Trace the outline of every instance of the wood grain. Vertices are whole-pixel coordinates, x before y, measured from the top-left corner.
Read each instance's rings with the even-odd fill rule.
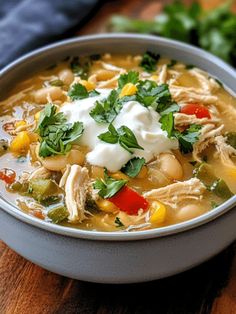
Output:
[[[106,314],[110,313],[119,314],[138,313],[195,314],[236,314],[236,268],[235,245],[233,245],[214,258],[202,265],[182,274],[165,279],[144,284],[130,285],[103,285],[81,282],[53,274],[27,261],[0,242],[0,314],[42,314],[55,313],[59,314],[90,313]],[[105,31],[106,22],[111,14],[124,14],[129,16],[150,19],[161,10],[163,4],[171,1],[135,0],[115,0],[111,1],[103,1],[90,18],[88,23],[77,31],[78,34],[85,34],[101,32]],[[206,1],[200,0],[204,7],[210,9],[222,0],[212,0]]]

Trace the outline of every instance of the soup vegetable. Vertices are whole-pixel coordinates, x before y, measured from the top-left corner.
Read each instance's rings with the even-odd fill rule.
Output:
[[[0,103],[1,128],[0,133],[0,173],[1,193],[24,212],[49,222],[83,229],[105,231],[125,231],[142,230],[170,225],[194,218],[216,207],[231,197],[236,191],[236,128],[234,123],[236,115],[235,98],[223,88],[222,84],[207,73],[195,67],[164,58],[151,52],[147,52],[140,56],[106,54],[68,58],[18,84],[11,92],[10,96]]]

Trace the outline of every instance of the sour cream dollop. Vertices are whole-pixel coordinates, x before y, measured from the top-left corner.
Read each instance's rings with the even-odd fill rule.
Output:
[[[77,121],[83,122],[84,126],[84,131],[80,139],[80,145],[86,145],[90,150],[86,157],[87,161],[92,165],[103,167],[106,167],[109,171],[114,172],[119,170],[131,159],[135,157],[143,157],[148,162],[157,155],[163,152],[178,148],[178,144],[177,140],[168,138],[166,131],[161,130],[161,124],[159,123],[160,115],[151,107],[147,108],[138,102],[136,101],[130,101],[124,104],[122,109],[113,122],[113,124],[116,129],[122,126],[126,126],[130,128],[134,134],[138,143],[143,149],[135,149],[133,154],[130,153],[118,144],[111,144],[101,141],[98,137],[99,134],[106,132],[108,128],[108,124],[101,124],[96,122],[89,114],[94,107],[96,101],[107,97],[110,92],[108,89],[98,90],[101,94],[98,96],[75,101],[72,103],[67,103],[60,109],[66,116],[69,122],[73,123]]]

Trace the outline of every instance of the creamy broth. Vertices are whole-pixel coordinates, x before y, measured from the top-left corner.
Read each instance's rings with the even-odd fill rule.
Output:
[[[102,56],[80,58],[80,64],[71,58],[36,74],[15,86],[8,97],[0,103],[0,139],[8,142],[9,148],[2,152],[0,158],[1,172],[0,179],[1,195],[20,209],[40,219],[76,228],[103,231],[143,230],[175,224],[201,215],[222,203],[236,192],[235,147],[229,141],[229,133],[236,138],[236,128],[234,122],[236,115],[236,99],[213,78],[202,71],[162,57],[153,64],[151,70],[142,65],[143,56],[115,55],[106,54]],[[38,128],[48,102],[63,114],[65,106],[80,106],[84,100],[95,108],[95,98],[99,102],[108,97],[92,96],[94,90],[106,90],[106,96],[114,89],[118,96],[117,104],[120,106],[113,120],[102,124],[104,131],[108,130],[109,122],[119,128],[115,123],[118,116],[130,103],[145,107],[148,115],[155,106],[142,103],[142,83],[144,79],[171,92],[171,101],[165,108],[174,104],[179,107],[172,114],[175,125],[169,136],[163,121],[165,116],[171,119],[170,112],[166,113],[156,108],[155,118],[161,127],[153,135],[161,152],[144,161],[140,169],[133,178],[127,174],[127,168],[120,168],[116,171],[109,171],[109,167],[100,160],[91,165],[86,159],[91,149],[88,143],[83,143],[83,133],[62,152],[58,156],[46,149],[48,156],[42,156],[45,152],[42,147],[43,137]],[[138,147],[141,138],[128,121],[126,126],[131,128],[134,147],[124,148],[121,136],[112,144],[96,138],[102,133],[94,134],[98,146],[101,141],[108,154],[117,145],[117,151],[126,154],[127,159],[123,166],[133,159],[141,163],[142,149]],[[38,189],[38,182],[30,185],[31,176],[40,168],[44,171],[32,179],[52,181],[59,191],[42,199],[33,189]],[[126,188],[136,194],[130,197],[141,197],[140,204],[146,200],[147,204],[146,208],[130,209],[128,203],[117,206],[121,201],[118,196]],[[92,187],[96,180],[103,183],[110,178],[117,184],[122,180],[127,181],[110,197],[102,197],[101,189]],[[183,133],[195,138],[187,152],[180,148]],[[204,108],[203,117],[186,109],[190,103]],[[88,95],[83,96],[71,93],[75,85],[83,87]],[[13,170],[15,174],[8,183],[4,176],[4,169]],[[139,76],[135,82],[126,75],[129,71],[138,72]],[[170,147],[165,150],[158,142],[162,137]],[[204,171],[209,172],[212,182],[204,182]],[[196,132],[188,131],[190,127],[197,125]],[[215,190],[215,184],[220,181],[220,191]],[[55,218],[55,208],[59,208],[59,217]],[[107,177],[104,178],[104,168],[108,168]],[[125,82],[123,86],[120,80],[122,74]],[[26,186],[25,191],[20,190],[24,182]],[[146,118],[143,113],[138,123]],[[169,194],[169,200],[160,192]],[[42,93],[48,89],[48,94],[44,97]],[[86,69],[86,74],[81,75],[81,70]],[[70,122],[66,115],[64,124]],[[160,95],[155,91],[156,100]],[[205,140],[202,132],[206,129]],[[105,152],[97,156],[106,156]],[[100,122],[94,121],[88,118],[95,124]],[[140,136],[144,136],[141,128]],[[52,215],[47,213],[54,210]]]

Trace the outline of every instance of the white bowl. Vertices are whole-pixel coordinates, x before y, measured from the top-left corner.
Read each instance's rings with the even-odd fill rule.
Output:
[[[148,281],[168,276],[188,269],[208,259],[219,252],[236,239],[236,230],[235,226],[236,216],[235,206],[236,196],[232,196],[227,202],[197,218],[178,224],[145,231],[123,232],[103,232],[87,231],[65,227],[45,222],[25,214],[2,197],[0,201],[0,238],[15,251],[29,260],[42,267],[59,274],[73,278],[88,281],[104,283],[128,283]],[[149,50],[153,51],[188,64],[193,64],[209,73],[223,82],[232,93],[236,93],[236,74],[234,69],[216,57],[200,49],[176,41],[150,36],[127,34],[114,34],[110,35],[98,35],[82,37],[57,43],[32,52],[12,63],[0,72],[0,90],[7,92],[14,84],[30,74],[35,72],[69,56],[85,54],[106,53],[104,52],[137,54]]]

